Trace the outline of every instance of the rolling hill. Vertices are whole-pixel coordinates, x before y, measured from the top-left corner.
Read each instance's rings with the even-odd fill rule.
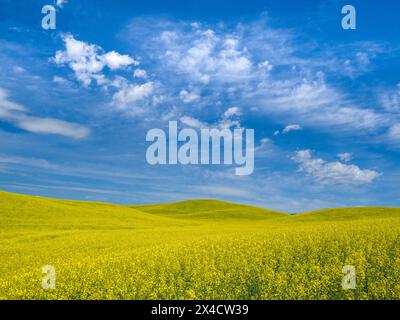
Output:
[[[136,209],[145,212],[158,215],[170,217],[188,219],[188,218],[207,219],[246,219],[250,220],[277,219],[288,216],[286,214],[275,211],[244,205],[214,200],[189,200],[180,202],[167,204],[132,206]]]
[[[33,196],[23,195],[0,191],[0,225],[15,226],[48,226],[53,228],[86,227],[90,228],[99,227],[125,227],[129,228],[140,225],[155,225],[175,222],[182,225],[183,220],[256,220],[285,221],[289,219],[293,221],[321,221],[342,220],[395,218],[400,216],[400,208],[390,207],[365,207],[333,208],[295,214],[289,214],[252,206],[216,200],[189,200],[173,203],[146,205],[130,205],[130,206],[102,203],[55,199]]]
[[[214,200],[192,200],[166,204],[126,206],[102,203],[60,200],[14,194],[0,191],[0,299],[400,299],[400,208],[346,208],[328,209],[291,215],[266,209]],[[355,266],[358,286],[353,290],[343,290],[341,285],[343,276],[342,268],[347,265]],[[47,265],[54,266],[57,277],[56,290],[45,290],[42,286],[42,268]]]
[[[27,228],[42,229],[46,228],[57,229],[112,229],[125,228],[129,229],[154,227],[169,224],[174,224],[172,220],[159,216],[155,216],[139,210],[129,207],[103,203],[59,200],[32,196],[21,195],[0,191],[0,227],[13,228]],[[175,222],[181,225],[183,222]]]
[[[345,207],[343,208],[336,208],[326,209],[309,212],[302,213],[293,215],[294,220],[311,221],[331,221],[338,220],[347,221],[365,219],[375,219],[396,218],[400,218],[400,208],[392,207]]]

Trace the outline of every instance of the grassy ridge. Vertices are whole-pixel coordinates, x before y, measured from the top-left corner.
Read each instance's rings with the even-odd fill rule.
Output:
[[[194,218],[207,219],[234,219],[257,220],[274,219],[286,217],[286,214],[266,209],[243,205],[223,201],[209,200],[190,200],[176,203],[155,205],[150,205],[134,206],[133,208],[149,213],[163,216],[188,219]]]
[[[352,208],[330,209],[295,215],[290,215],[264,209],[213,200],[199,200],[160,205],[128,206],[48,199],[0,192],[0,298],[7,299],[242,299],[400,299],[400,208]],[[354,265],[357,272],[357,286],[355,290],[343,290],[341,286],[343,265]],[[57,272],[56,290],[44,290],[41,285],[43,265],[53,265]]]

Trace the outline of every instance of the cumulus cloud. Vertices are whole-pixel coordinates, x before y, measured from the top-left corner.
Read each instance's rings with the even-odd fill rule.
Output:
[[[299,171],[303,172],[312,177],[318,182],[324,184],[339,185],[337,184],[350,185],[359,185],[372,183],[381,174],[373,170],[361,169],[357,165],[345,164],[341,162],[328,162],[319,158],[313,158],[311,150],[302,150],[295,153],[292,159],[299,164]]]
[[[185,103],[191,103],[197,101],[200,97],[198,93],[194,91],[190,92],[186,90],[181,90],[179,96],[181,100]]]
[[[159,37],[159,42],[165,49],[165,53],[163,59],[168,67],[177,70],[183,75],[196,82],[205,83],[212,81],[235,82],[247,77],[250,75],[252,67],[251,61],[245,49],[238,38],[231,34],[217,34],[213,29],[201,29],[196,26],[192,33],[186,33],[181,30],[169,31],[162,32]]]
[[[143,84],[131,84],[125,85],[117,92],[113,96],[113,104],[120,108],[125,108],[129,106],[138,106],[138,103],[142,103],[146,98],[150,97],[153,93],[155,88],[153,82],[148,82]]]
[[[100,56],[100,58],[104,63],[106,65],[112,70],[116,70],[130,65],[137,65],[140,63],[127,55],[122,55],[115,51],[111,51],[104,54]]]
[[[24,106],[16,103],[10,100],[7,91],[1,88],[0,89],[0,120],[6,121],[23,130],[34,133],[41,134],[52,134],[79,139],[87,138],[90,134],[90,129],[78,124],[52,118],[42,118],[29,115],[29,110]]]
[[[148,20],[137,18],[124,31],[127,41],[132,42],[132,48],[146,57],[152,76],[150,81],[145,70],[137,68],[133,73],[133,81],[115,77],[111,80],[105,75],[104,68],[114,71],[140,65],[139,61],[129,56],[114,51],[106,52],[97,45],[77,40],[70,34],[63,35],[65,49],[57,51],[53,61],[59,64],[66,64],[72,69],[78,81],[87,87],[94,83],[117,91],[112,93],[112,105],[127,109],[150,104],[157,100],[154,84],[157,84],[157,94],[162,94],[166,109],[183,108],[182,104],[196,103],[198,109],[223,102],[239,105],[251,105],[251,110],[273,119],[286,120],[295,123],[299,122],[308,127],[345,132],[374,133],[393,124],[393,119],[385,111],[374,109],[367,105],[362,105],[342,88],[337,87],[328,82],[325,73],[342,72],[344,57],[348,56],[358,66],[357,72],[366,71],[372,60],[380,49],[370,43],[366,45],[359,44],[353,48],[351,53],[333,48],[335,59],[322,50],[321,55],[329,58],[326,64],[320,56],[307,58],[299,57],[298,38],[288,30],[272,29],[264,18],[251,23],[242,23],[234,27],[188,22],[179,22],[168,20]],[[239,119],[221,120],[221,126],[230,127],[239,125]],[[397,97],[385,97],[386,105],[393,109],[397,104]],[[176,94],[176,88],[186,88]]]
[[[130,65],[138,65],[139,62],[127,55],[122,55],[115,51],[104,53],[103,49],[99,46],[82,41],[77,40],[70,34],[63,34],[62,39],[66,50],[58,50],[52,60],[57,64],[62,65],[66,64],[72,69],[77,80],[82,83],[83,86],[88,87],[95,80],[99,85],[103,85],[108,82],[102,72],[106,66],[111,70],[121,69]]]
[[[106,52],[98,45],[82,41],[77,40],[70,34],[63,34],[62,38],[65,46],[65,50],[58,50],[55,55],[52,61],[60,65],[68,65],[72,70],[76,78],[84,87],[88,87],[93,83],[105,89],[105,92],[112,94],[110,106],[127,111],[132,115],[137,115],[146,113],[148,106],[157,104],[162,100],[160,96],[155,96],[155,90],[156,86],[155,82],[147,79],[147,74],[145,70],[138,68],[133,73],[133,79],[141,79],[141,83],[130,80],[118,74],[105,74],[105,68],[108,68],[111,73],[120,70],[125,71],[129,66],[139,66],[139,61],[127,55],[120,54],[114,50]],[[55,79],[60,84],[60,78]]]

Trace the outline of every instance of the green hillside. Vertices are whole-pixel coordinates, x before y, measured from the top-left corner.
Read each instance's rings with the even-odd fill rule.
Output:
[[[125,206],[101,203],[59,200],[0,192],[0,299],[400,299],[400,208],[340,208],[290,215],[265,209],[214,200],[196,200],[157,205]],[[356,267],[357,287],[353,290],[342,290],[343,269],[346,264]],[[42,266],[53,265],[56,271],[56,290],[47,290],[42,287]]]
[[[276,219],[288,216],[287,215],[279,212],[250,206],[214,200],[189,200],[180,202],[167,204],[134,206],[133,208],[145,212],[158,215],[171,217],[188,219],[189,218],[214,219],[247,219],[251,220],[266,219]]]
[[[303,213],[294,215],[294,219],[298,220],[307,221],[317,220],[318,221],[348,220],[349,221],[353,220],[366,219],[368,220],[373,219],[398,218],[400,217],[400,208],[390,207],[351,207],[347,208],[336,208],[326,209]]]
[[[111,229],[115,228],[130,229],[160,226],[166,223],[173,224],[169,219],[154,216],[142,211],[137,210],[131,207],[120,206],[111,204],[88,202],[60,200],[14,194],[0,191],[0,227],[13,228],[17,228],[21,229],[26,228],[42,229],[46,228],[57,229]]]
[[[0,207],[2,211],[1,215],[0,224],[9,227],[46,227],[66,229],[71,228],[131,228],[162,225],[166,223],[182,225],[183,220],[197,219],[204,220],[267,220],[276,222],[281,221],[293,221],[302,220],[306,221],[319,220],[317,221],[395,218],[400,214],[400,208],[378,207],[333,208],[290,215],[285,213],[252,206],[239,204],[216,200],[190,200],[172,203],[149,205],[135,205],[127,206],[104,203],[64,200],[16,194],[0,191]]]

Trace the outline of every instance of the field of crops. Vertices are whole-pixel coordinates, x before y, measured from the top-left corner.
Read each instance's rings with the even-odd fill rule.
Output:
[[[291,216],[278,212],[217,201],[188,201],[176,204],[145,206],[125,206],[46,199],[0,192],[0,299],[400,299],[400,208],[354,208],[325,210]],[[356,287],[345,291],[342,286],[343,275],[342,268],[346,265],[354,266],[356,271]],[[46,265],[55,266],[55,289],[44,288],[42,268]]]

